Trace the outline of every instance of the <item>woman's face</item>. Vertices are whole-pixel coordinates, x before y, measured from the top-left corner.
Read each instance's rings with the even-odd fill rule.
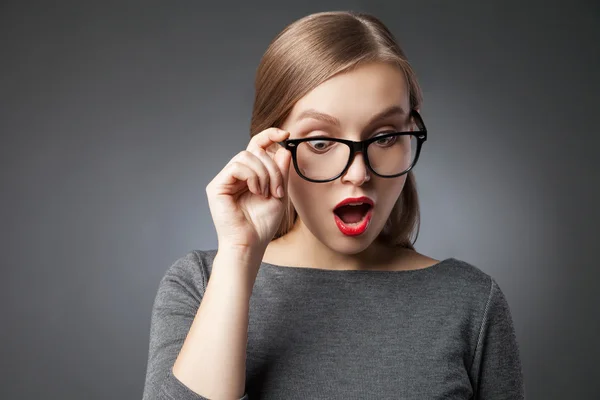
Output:
[[[290,139],[318,136],[328,136],[358,141],[366,139],[383,132],[406,130],[409,119],[409,97],[404,75],[399,68],[387,63],[372,63],[363,65],[351,71],[334,76],[311,91],[297,102],[281,128],[290,132]],[[308,231],[322,243],[337,252],[351,254],[363,251],[375,240],[383,228],[405,184],[406,174],[395,178],[384,178],[373,174],[367,167],[362,153],[356,153],[347,171],[336,180],[324,183],[316,183],[301,179],[291,163],[288,187],[288,192],[300,220],[300,228]],[[374,202],[371,212],[371,218],[366,229],[359,234],[348,234],[336,219],[335,206],[346,198],[366,196]],[[392,113],[382,118],[373,118],[392,107],[399,107],[402,111]],[[318,113],[324,114],[327,118],[319,118]],[[307,115],[306,110],[314,111]]]

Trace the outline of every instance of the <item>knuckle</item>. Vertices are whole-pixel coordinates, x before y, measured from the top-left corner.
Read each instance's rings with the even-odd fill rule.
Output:
[[[240,152],[236,155],[236,158],[239,160],[248,159],[250,154],[248,150],[244,150]]]
[[[253,148],[246,150],[247,156],[253,159],[257,159],[256,158],[260,159],[261,157],[260,153],[259,148]]]
[[[212,195],[212,194],[215,190],[215,184],[216,186],[215,179],[208,184],[206,185],[205,189],[205,193],[208,195]]]
[[[268,160],[263,156],[257,156],[257,160],[261,170],[262,171],[268,174],[269,168]]]
[[[261,170],[259,174],[262,182],[263,180],[265,183],[269,181],[269,175],[268,171],[264,170]]]
[[[274,166],[274,162],[265,149],[260,148],[256,150],[256,154],[265,165],[266,167],[271,168]]]
[[[252,152],[247,149],[240,151],[236,156],[238,160],[247,160],[251,158],[252,156]]]
[[[256,146],[256,142],[260,140],[261,136],[264,136],[266,130],[264,130],[260,132],[251,137],[251,138],[248,144],[248,148],[250,148],[254,146]]]
[[[271,127],[267,129],[276,133],[282,132],[286,132],[285,130],[278,127]]]
[[[259,164],[261,163],[261,159],[259,155],[254,151],[246,151],[245,156],[248,161],[249,162],[255,164]]]

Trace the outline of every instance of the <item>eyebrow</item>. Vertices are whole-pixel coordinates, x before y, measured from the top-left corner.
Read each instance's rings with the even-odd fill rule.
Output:
[[[327,114],[318,111],[314,109],[307,109],[300,113],[300,115],[296,119],[296,123],[304,119],[314,119],[339,127],[341,126],[339,119]],[[399,106],[395,105],[389,107],[376,115],[372,118],[368,125],[370,125],[382,120],[386,119],[392,116],[399,115],[404,115],[405,111]]]

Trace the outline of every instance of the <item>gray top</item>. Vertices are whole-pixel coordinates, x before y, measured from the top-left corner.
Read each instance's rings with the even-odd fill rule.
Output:
[[[295,267],[284,267],[262,262],[250,300],[245,399],[449,399],[524,399],[524,386],[518,345],[508,304],[503,292],[492,277],[467,262],[450,257],[429,268],[405,271],[341,271]],[[192,323],[209,279],[216,250],[194,250],[177,260],[167,271],[159,285],[152,312],[148,361],[143,399],[204,400],[175,378],[171,369]]]

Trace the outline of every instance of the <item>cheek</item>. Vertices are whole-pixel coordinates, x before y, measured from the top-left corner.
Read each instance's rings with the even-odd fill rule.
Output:
[[[309,182],[301,178],[295,173],[289,175],[288,186],[288,190],[291,201],[298,212],[301,213],[305,210],[310,210],[315,208],[313,205],[318,201],[319,195],[322,191],[317,184]]]
[[[302,199],[298,195],[303,193],[302,186],[303,186],[302,179],[295,173],[290,172],[290,175],[288,181],[288,190],[290,197],[295,203]]]
[[[406,175],[400,176],[402,177],[391,179],[387,179],[386,182],[381,182],[377,189],[378,193],[378,198],[381,204],[387,209],[391,210],[401,193],[405,185],[406,179]]]

